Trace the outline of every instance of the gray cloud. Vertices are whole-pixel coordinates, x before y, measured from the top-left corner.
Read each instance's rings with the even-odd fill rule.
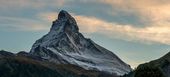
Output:
[[[28,19],[24,18],[12,17],[0,16],[0,23],[1,21],[0,27],[3,29],[8,31],[10,28],[10,31],[19,31],[17,30],[22,31],[41,31],[48,30],[48,28],[47,23],[44,23],[38,20]]]

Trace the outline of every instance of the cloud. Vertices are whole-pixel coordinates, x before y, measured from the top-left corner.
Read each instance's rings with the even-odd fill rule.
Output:
[[[124,25],[113,23],[98,19],[94,18],[78,16],[79,17],[76,17],[79,23],[80,27],[80,28],[84,29],[86,29],[82,31],[91,32],[95,32],[103,34],[108,36],[112,38],[117,38],[125,40],[133,40],[145,42],[156,42],[166,44],[168,44],[169,46],[170,42],[170,38],[169,40],[170,36],[169,37],[170,33],[170,26],[161,25],[153,26],[147,26],[143,28],[138,28],[131,25]]]
[[[140,18],[145,21],[146,21],[150,22],[144,27],[134,27],[137,25],[126,24],[122,24],[114,22],[115,21],[111,22],[94,17],[79,15],[77,15],[73,13],[72,14],[76,19],[80,28],[80,31],[86,33],[99,33],[105,35],[106,35],[111,38],[116,38],[131,41],[136,41],[149,42],[154,42],[166,44],[170,45],[170,30],[169,32],[170,26],[169,27],[170,23],[170,13],[169,9],[170,5],[170,1],[164,0],[142,0],[138,1],[132,0],[99,0],[101,3],[108,4],[112,6],[114,15],[119,15],[118,13],[116,14],[114,9],[116,9],[116,12],[119,11],[127,13],[133,13],[138,14],[139,18]],[[37,17],[34,17],[38,19],[37,20],[33,19],[20,18],[14,17],[2,17],[1,15],[0,21],[4,21],[2,24],[1,22],[1,27],[8,27],[6,26],[13,28],[17,30],[36,31],[46,30],[49,29],[51,22],[55,20],[57,17],[58,13],[50,12],[43,13],[45,12],[42,13],[38,13]],[[9,0],[1,0],[0,3],[0,8],[13,8],[15,7],[23,9],[24,8],[31,8],[29,7],[35,8],[39,8],[55,6],[58,7],[62,6],[71,1],[76,1],[74,0],[67,0],[69,1],[61,0],[48,0],[50,1],[42,0],[17,0],[13,1]],[[5,21],[9,21],[14,22],[12,23],[4,23]],[[90,0],[84,0],[81,2],[87,2]],[[98,0],[94,0],[92,1],[94,2],[98,2]]]
[[[124,12],[128,14],[129,13],[133,14],[137,14],[139,18],[147,23],[145,26],[145,27],[140,28],[134,27],[137,25],[119,25],[119,23],[116,27],[115,23],[112,23],[113,28],[112,26],[110,33],[116,33],[114,32],[122,33],[118,36],[122,35],[121,38],[127,38],[127,36],[129,40],[134,40],[150,42],[157,42],[170,45],[170,35],[169,37],[170,31],[170,10],[169,12],[170,5],[170,1],[166,0],[142,0],[138,1],[132,0],[100,0],[101,3],[109,4],[113,9],[112,15],[119,15],[119,12]],[[108,25],[111,24],[108,22],[104,22]],[[115,13],[116,11],[117,13],[117,14]],[[140,25],[139,23],[138,25]]]
[[[47,22],[51,22],[57,19],[58,15],[58,13],[56,12],[47,12],[45,13],[39,13],[37,16],[38,18],[43,20]]]
[[[170,1],[166,0],[142,0],[138,1],[134,0],[100,0],[101,3],[109,4],[114,9],[118,8],[119,11],[122,11],[128,13],[133,13],[138,14],[141,19],[149,21],[152,23],[157,22],[170,20],[170,13],[169,9],[170,5]],[[115,11],[116,10],[113,10],[113,14]]]
[[[44,23],[40,21],[31,19],[20,18],[16,17],[12,17],[0,16],[0,20],[1,24],[0,25],[2,26],[0,26],[3,30],[3,27],[5,31],[9,31],[9,30],[12,31],[43,31],[48,30],[48,26],[45,25],[48,23]],[[6,30],[7,28],[8,30]]]
[[[95,5],[95,1],[97,3],[103,3],[112,6],[113,9],[111,13],[114,15],[119,15],[119,12],[132,13],[138,14],[139,17],[145,21],[156,22],[164,20],[169,21],[170,19],[170,13],[169,9],[170,5],[170,1],[166,0],[142,0],[138,1],[134,0],[81,0],[81,2],[85,3],[89,2],[90,3],[94,3]],[[31,8],[35,9],[35,8],[39,10],[44,8],[48,8],[52,7],[61,8],[64,6],[70,7],[73,6],[68,4],[71,3],[75,3],[78,1],[76,0],[43,0],[0,0],[0,6],[1,10],[4,9],[24,9]],[[110,9],[109,12],[110,14]],[[116,12],[118,13],[115,13]]]
[[[76,20],[79,26],[81,32],[86,33],[99,33],[107,36],[111,38],[116,38],[129,41],[138,41],[146,43],[152,43],[154,42],[159,43],[166,44],[170,45],[170,26],[166,26],[169,25],[170,25],[169,23],[165,23],[164,21],[164,24],[160,23],[161,24],[157,23],[157,25],[154,25],[152,24],[145,27],[139,28],[140,27],[135,27],[132,25],[124,25],[113,22],[108,22],[104,20],[93,17],[90,17],[81,15],[77,15],[73,13],[71,13],[72,15]],[[45,14],[40,14],[40,15],[42,19],[45,18],[50,21],[52,21],[56,19],[56,15],[59,13],[43,13]]]
[[[11,8],[15,9],[19,9],[32,8],[30,7],[34,8],[38,8],[51,7],[59,7],[63,6],[66,2],[65,0],[47,0],[49,1],[45,0],[0,0],[0,8],[9,9],[10,8],[11,10]]]

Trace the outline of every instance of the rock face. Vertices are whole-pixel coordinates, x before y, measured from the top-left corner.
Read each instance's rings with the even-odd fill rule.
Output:
[[[71,64],[76,65],[88,70],[96,70],[114,74],[121,75],[122,75],[131,71],[131,68],[114,54],[110,51],[98,45],[91,40],[84,37],[79,31],[79,29],[75,20],[71,15],[66,12],[67,11],[62,10],[59,14],[57,20],[53,22],[52,26],[48,34],[47,34],[38,40],[34,43],[30,52],[30,54],[37,56],[38,56],[51,62],[53,62],[57,64]]]

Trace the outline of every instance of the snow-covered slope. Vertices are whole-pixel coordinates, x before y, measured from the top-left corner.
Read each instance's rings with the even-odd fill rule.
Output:
[[[121,60],[114,54],[110,51],[98,45],[91,40],[86,38],[80,33],[76,22],[74,18],[69,14],[65,11],[62,10],[59,14],[57,20],[53,22],[53,24],[48,34],[47,34],[40,39],[35,42],[30,52],[32,54],[48,60],[52,62],[54,62],[58,64],[72,64],[77,65],[86,69],[91,70],[97,70],[106,72],[119,75],[122,75],[131,71],[131,68],[125,63]]]

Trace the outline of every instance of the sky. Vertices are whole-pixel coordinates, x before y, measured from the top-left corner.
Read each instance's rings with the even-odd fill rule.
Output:
[[[10,51],[16,53],[20,51],[25,51],[29,52],[33,44],[36,40],[40,38],[48,32],[52,24],[52,21],[56,20],[58,14],[60,10],[65,10],[71,14],[76,20],[81,33],[86,37],[90,38],[98,44],[106,48],[114,53],[133,68],[137,67],[138,64],[144,63],[153,60],[157,59],[164,55],[170,51],[170,10],[169,12],[170,4],[170,0],[0,0],[0,49]]]

